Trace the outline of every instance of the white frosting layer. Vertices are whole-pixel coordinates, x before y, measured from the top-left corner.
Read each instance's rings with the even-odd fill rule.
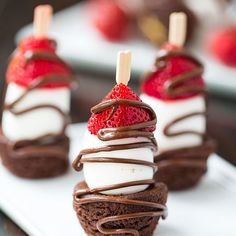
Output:
[[[153,175],[153,169],[149,167],[140,165],[129,164],[109,163],[85,163],[83,169],[85,180],[89,187],[90,188],[97,188],[115,184],[148,179],[152,179]],[[98,157],[102,157],[119,158],[141,160],[152,162],[154,161],[152,149],[148,148],[135,148],[137,149],[116,150],[118,151],[101,152],[93,154],[84,155],[82,158],[89,157],[89,158]],[[84,138],[84,148],[92,148],[101,147],[109,145],[115,145],[129,143],[134,143],[148,140],[144,138],[129,138],[105,142],[98,139],[96,135],[92,135],[87,131]],[[104,193],[109,194],[128,194],[138,192],[143,190],[147,188],[146,184],[141,186],[135,186],[112,190],[104,191]]]
[[[45,134],[50,133],[56,134],[61,131],[63,124],[62,118],[60,114],[54,110],[47,108],[42,108],[17,116],[8,111],[3,111],[2,126],[3,132],[5,136],[11,140],[15,141],[23,139],[33,139]],[[28,108],[35,105],[45,104],[49,104],[57,106],[65,112],[69,112],[70,104],[70,90],[67,88],[56,88],[54,89],[36,89],[32,91],[15,106],[16,111]],[[5,103],[6,104],[12,103],[14,101],[25,91],[25,88],[14,83],[9,83],[6,94]]]
[[[191,134],[187,134],[179,136],[173,137],[168,137],[164,135],[163,131],[167,124],[179,117],[194,112],[202,112],[206,110],[205,104],[204,97],[199,95],[194,97],[181,100],[173,101],[165,101],[149,96],[143,93],[140,97],[142,101],[150,105],[154,110],[157,115],[157,128],[154,134],[157,140],[159,153],[168,150],[185,147],[200,145],[202,141],[201,137]],[[206,128],[206,121],[204,116],[198,116],[190,117],[186,119],[175,124],[170,131],[173,132],[188,130],[191,130],[201,132],[205,132]]]

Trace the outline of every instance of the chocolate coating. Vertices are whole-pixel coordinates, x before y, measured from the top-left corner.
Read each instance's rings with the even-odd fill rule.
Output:
[[[78,191],[87,191],[87,186],[85,182],[81,182],[75,187],[74,194],[74,200],[73,204],[79,220],[86,233],[89,235],[97,236],[112,235],[124,235],[143,236],[152,235],[160,217],[161,216],[165,217],[167,214],[165,204],[167,200],[167,188],[163,183],[158,183],[154,186],[149,187],[147,190],[133,194],[110,196],[98,193],[88,193],[78,197]]]

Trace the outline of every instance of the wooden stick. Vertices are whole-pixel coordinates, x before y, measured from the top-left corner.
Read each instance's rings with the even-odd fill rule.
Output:
[[[187,17],[185,13],[181,12],[177,13],[175,12],[170,15],[169,26],[169,43],[182,47],[184,44],[186,39],[187,23]]]
[[[53,11],[52,6],[48,5],[40,5],[36,7],[34,11],[34,35],[36,38],[40,38],[47,37],[48,35],[49,28],[51,21]]]
[[[121,84],[127,85],[130,79],[131,69],[131,52],[129,51],[121,51],[118,53],[117,60],[116,76],[116,80],[117,84]]]

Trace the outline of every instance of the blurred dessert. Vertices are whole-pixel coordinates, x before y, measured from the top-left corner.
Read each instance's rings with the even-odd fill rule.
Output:
[[[93,25],[100,33],[104,38],[108,40],[113,41],[121,40],[127,37],[129,32],[128,31],[130,23],[130,19],[128,15],[120,8],[116,1],[106,0],[91,0],[89,3],[89,15],[91,16],[91,20]]]
[[[216,30],[210,34],[209,38],[208,36],[207,47],[208,49],[211,54],[222,63],[228,66],[235,67],[236,67],[236,26],[229,26],[218,30]]]
[[[51,19],[52,9],[50,5],[41,5],[35,8],[34,27],[34,35],[26,38],[21,41],[12,56],[6,74],[7,85],[4,109],[2,116],[2,132],[0,138],[0,152],[3,164],[13,173],[18,176],[30,178],[38,178],[54,176],[63,173],[67,169],[68,161],[69,139],[65,133],[69,120],[68,116],[70,105],[70,87],[72,74],[69,68],[56,54],[56,42],[48,37],[48,30]]]
[[[108,0],[91,0],[90,3],[89,11],[94,27],[107,39],[113,41],[121,40],[127,38],[132,35],[135,35],[137,30],[139,32],[139,36],[143,37],[147,38],[150,42],[156,45],[160,45],[167,41],[169,16],[171,12],[180,11],[185,12],[188,18],[188,30],[187,39],[189,39],[196,25],[196,19],[193,13],[185,4],[182,0],[159,0],[155,1],[151,0],[135,0],[131,1],[121,0],[116,0],[112,1]]]
[[[92,115],[88,123],[88,130],[84,140],[84,148],[79,154],[73,163],[74,169],[78,171],[83,170],[85,181],[77,184],[74,191],[74,208],[81,224],[87,234],[95,236],[110,235],[136,235],[144,236],[151,235],[155,229],[160,217],[166,218],[167,210],[165,205],[167,198],[167,187],[162,183],[155,183],[153,176],[157,170],[157,166],[154,162],[154,154],[156,153],[157,147],[153,133],[156,123],[156,116],[152,108],[145,104],[140,99],[127,85],[130,75],[130,68],[131,56],[130,52],[121,52],[118,57],[117,76],[117,84],[103,100],[97,105],[91,109]]]
[[[161,45],[166,42],[168,37],[169,23],[169,15],[173,12],[183,12],[186,14],[188,21],[187,30],[187,34],[186,39],[189,40],[193,32],[196,27],[197,22],[195,17],[193,13],[185,4],[182,0],[142,0],[143,6],[137,14],[136,16],[139,28],[143,35],[151,42],[156,45]]]
[[[141,99],[152,107],[158,115],[158,130],[154,133],[158,143],[158,154],[155,159],[159,167],[157,179],[158,180],[166,183],[169,189],[174,190],[184,189],[193,186],[198,183],[202,175],[206,172],[207,168],[206,164],[208,157],[214,150],[214,143],[208,138],[206,128],[207,104],[207,93],[205,84],[202,76],[203,70],[203,65],[194,57],[184,50],[183,46],[186,32],[186,15],[183,13],[172,13],[170,19],[170,24],[169,43],[163,45],[159,52],[152,71],[147,74],[141,87],[142,91]]]

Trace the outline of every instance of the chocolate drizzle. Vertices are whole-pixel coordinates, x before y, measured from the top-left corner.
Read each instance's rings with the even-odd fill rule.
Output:
[[[143,147],[147,147],[152,149],[154,153],[157,149],[156,142],[153,133],[145,130],[156,125],[156,117],[155,113],[150,106],[142,102],[124,99],[114,99],[112,100],[104,101],[91,109],[92,112],[96,114],[101,112],[107,109],[111,109],[111,113],[109,114],[107,119],[110,119],[120,104],[121,105],[125,105],[138,107],[149,111],[151,117],[151,121],[141,123],[133,125],[113,128],[105,128],[100,130],[97,135],[98,138],[103,141],[109,141],[117,139],[143,137],[147,139],[147,141],[143,142],[132,143],[116,145],[109,145],[102,147],[82,150],[74,161],[73,164],[73,168],[77,171],[81,171],[84,163],[108,163],[131,164],[147,166],[153,169],[154,175],[157,170],[157,165],[151,162],[138,160],[106,157],[89,158],[83,157],[83,155],[101,152],[106,152],[118,150],[131,149]],[[105,217],[97,222],[97,229],[104,234],[130,234],[136,236],[140,235],[138,231],[133,229],[106,229],[103,225],[107,223],[121,220],[125,220],[147,216],[154,217],[162,216],[164,219],[167,215],[167,210],[166,206],[160,204],[143,201],[125,199],[121,197],[117,196],[116,197],[103,194],[97,195],[94,198],[93,194],[116,189],[140,185],[153,185],[156,181],[153,179],[148,179],[146,180],[142,180],[123,183],[106,186],[94,189],[89,189],[89,188],[77,190],[74,195],[74,200],[75,204],[80,205],[96,202],[113,202],[131,205],[140,205],[152,208],[156,210],[145,212],[139,212],[130,214]],[[91,195],[91,197],[82,198],[86,195]]]
[[[67,67],[66,63],[59,57],[58,58],[57,54],[46,51],[29,51],[31,50],[27,51],[26,52],[24,55],[26,59],[26,67],[31,61],[38,60],[48,60],[63,64],[63,65]]]
[[[190,60],[191,61],[196,64],[196,68],[191,71],[183,73],[174,77],[173,77],[166,81],[164,85],[165,93],[169,96],[173,97],[187,95],[190,93],[194,93],[198,94],[200,93],[206,95],[206,90],[204,87],[200,86],[185,85],[184,87],[181,87],[181,84],[189,80],[193,80],[196,79],[203,74],[204,68],[203,66],[198,60],[187,53],[181,50],[175,51],[171,51],[161,50],[158,57],[157,58],[155,64],[157,71],[158,69],[162,69],[166,66],[167,60],[171,57],[178,57],[180,56]]]
[[[177,123],[182,121],[188,118],[196,116],[206,116],[206,112],[192,112],[194,113],[190,113],[175,119],[168,124],[166,126],[163,131],[164,134],[169,137],[180,136],[180,135],[191,134],[196,135],[201,137],[205,137],[205,133],[200,132],[192,130],[188,130],[176,132],[172,132],[170,131],[171,127],[172,127]]]
[[[113,216],[105,217],[99,220],[98,221],[96,225],[98,230],[102,233],[106,235],[109,234],[109,235],[118,234],[130,234],[134,236],[139,236],[139,232],[137,230],[133,229],[123,228],[125,229],[108,229],[104,226],[106,223],[118,221],[123,220],[128,220],[134,218],[139,218],[147,216],[150,217],[162,217],[164,220],[167,216],[167,209],[164,205],[152,202],[137,200],[127,199],[120,196],[112,196],[102,195],[102,194],[94,196],[92,195],[88,198],[81,197],[85,194],[83,190],[81,191],[77,191],[75,195],[74,196],[74,203],[77,208],[78,206],[89,203],[104,202],[123,204],[128,205],[141,206],[145,207],[150,208],[150,211],[144,212],[131,213],[122,215],[117,215]],[[99,188],[98,190],[90,192],[86,192],[86,194],[97,193],[100,191]]]
[[[204,69],[202,64],[195,58],[190,55],[184,51],[180,50],[172,51],[161,50],[155,64],[157,70],[159,69],[163,70],[168,62],[167,60],[171,57],[178,57],[178,56],[186,58],[196,64],[196,68],[191,71],[183,73],[174,77],[170,78],[165,82],[164,86],[164,90],[167,95],[171,97],[182,96],[194,93],[195,94],[201,94],[205,97],[206,106],[207,108],[207,93],[206,89],[202,86],[197,86],[187,85],[181,86],[184,82],[196,79],[203,74]],[[197,160],[193,160],[183,156],[181,160],[174,160],[168,157],[173,156],[173,152],[179,152],[179,148],[174,150],[169,152],[169,151],[159,154],[156,158],[157,163],[160,168],[164,167],[173,166],[180,165],[178,166],[195,167],[204,170],[206,169],[206,161],[201,159]],[[171,131],[171,128],[180,122],[191,117],[202,116],[206,117],[208,112],[204,111],[205,112],[193,112],[179,117],[173,120],[167,124],[164,128],[163,132],[165,136],[170,137],[174,137],[183,135],[190,134],[198,136],[202,138],[203,142],[206,142],[207,138],[206,133],[204,133],[192,130],[185,130],[177,132]],[[213,148],[205,148],[207,145],[203,144],[199,146],[201,150],[210,153],[212,152]],[[164,161],[163,155],[167,158]],[[161,161],[159,162],[159,158]]]
[[[141,142],[125,144],[117,145],[110,145],[103,147],[82,150],[78,156],[73,163],[73,168],[79,172],[82,168],[82,164],[86,162],[87,158],[81,159],[83,155],[105,151],[113,151],[118,150],[131,149],[143,147],[149,147],[155,152],[157,148],[156,141],[152,132],[145,131],[145,129],[152,127],[156,125],[156,117],[155,113],[151,107],[146,104],[142,102],[124,99],[115,99],[111,100],[105,101],[93,107],[91,111],[96,114],[101,112],[107,109],[112,108],[111,112],[108,117],[112,117],[113,114],[120,104],[125,105],[133,106],[145,109],[149,111],[151,115],[151,121],[141,123],[129,126],[118,127],[114,128],[105,128],[98,131],[97,137],[102,141],[109,141],[117,139],[143,137],[148,140],[145,142]],[[135,164],[134,160],[130,159],[120,160],[116,158],[111,158],[107,157],[106,159],[97,158],[93,158],[93,162],[107,162],[111,163],[111,162],[127,164],[127,162]],[[154,164],[145,162],[144,164],[149,166]],[[136,164],[140,164],[140,160],[135,160]]]
[[[195,63],[197,67],[189,72],[183,73],[171,78],[164,83],[165,93],[172,97],[179,96],[187,95],[190,93],[203,94],[206,99],[207,92],[205,88],[201,86],[186,85],[183,87],[181,87],[181,84],[187,81],[196,79],[201,76],[204,70],[203,66],[198,60],[187,53],[181,50],[175,51],[171,51],[161,50],[159,56],[156,60],[155,66],[156,65],[158,69],[165,67],[167,62],[168,58],[180,56],[186,58]],[[193,112],[175,119],[165,126],[164,131],[163,131],[166,136],[170,137],[179,136],[187,134],[191,134],[203,137],[205,136],[205,133],[198,132],[193,130],[189,130],[177,132],[170,132],[171,128],[178,123],[188,118],[196,116],[205,116],[206,118],[207,112]]]
[[[63,121],[63,126],[61,130],[58,134],[53,134],[49,133],[34,139],[30,140],[22,140],[10,143],[13,149],[22,147],[40,145],[38,146],[45,145],[56,143],[60,140],[64,140],[66,135],[65,134],[65,130],[70,120],[68,114],[66,113],[58,107],[50,104],[43,104],[32,106],[28,108],[20,110],[15,110],[15,106],[21,102],[29,93],[38,88],[49,83],[59,83],[66,84],[71,83],[73,79],[71,76],[67,75],[51,74],[39,77],[34,79],[30,85],[16,100],[9,104],[4,104],[4,109],[10,112],[16,116],[20,116],[24,114],[28,113],[34,110],[45,109],[50,109],[56,112],[62,117]],[[28,51],[25,54],[26,62],[25,67],[32,61],[37,59],[44,60],[52,60],[56,62],[61,64],[66,65],[55,53],[43,51],[31,52],[33,51]]]

